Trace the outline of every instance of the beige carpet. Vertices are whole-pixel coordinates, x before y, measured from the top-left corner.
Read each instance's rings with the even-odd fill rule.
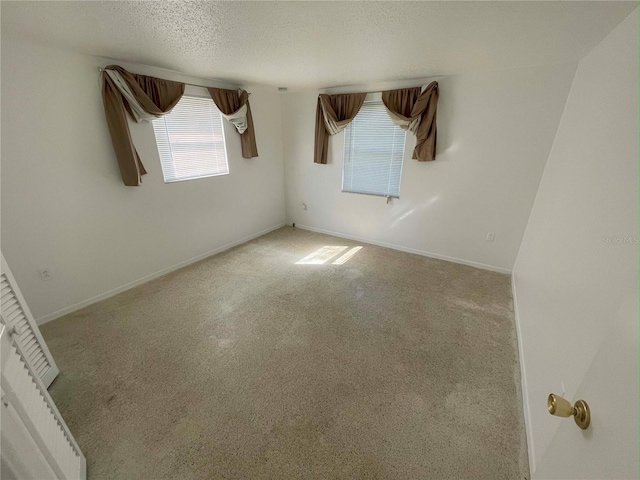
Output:
[[[287,227],[42,326],[42,332],[62,372],[50,391],[86,457],[90,479],[151,479],[519,479],[528,478],[509,276],[310,232]],[[364,246],[342,266],[331,263],[351,249],[341,251],[325,264],[295,264],[323,246]]]

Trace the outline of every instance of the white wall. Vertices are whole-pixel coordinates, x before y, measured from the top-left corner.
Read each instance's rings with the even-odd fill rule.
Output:
[[[98,67],[111,63],[106,59],[75,54],[19,43],[2,38],[2,181],[1,185],[2,249],[35,316],[48,318],[95,297],[283,223],[285,218],[280,109],[280,100],[275,88],[249,87],[260,157],[248,160],[241,157],[239,136],[230,124],[225,123],[230,175],[164,184],[151,123],[132,124],[132,136],[148,173],[140,187],[125,187],[122,183],[110,140],[102,104]],[[153,68],[121,64],[135,72],[198,84],[233,87]],[[51,269],[54,279],[46,282],[41,281],[38,270]]]
[[[548,156],[575,70],[575,65],[555,65],[490,73],[457,75],[439,78],[438,133],[437,158],[436,162],[422,163],[410,159],[416,138],[408,133],[399,199],[387,205],[384,198],[341,192],[343,132],[331,138],[327,165],[313,164],[315,112],[318,90],[287,94],[283,98],[283,120],[287,215],[287,222],[413,251],[509,272],[512,268],[546,160]],[[378,85],[368,85],[332,90],[327,93],[346,91],[372,91],[421,84],[415,81]],[[495,241],[491,243],[485,240],[488,231],[496,232]],[[307,204],[309,210],[302,210],[302,202]]]
[[[636,10],[580,62],[515,265],[514,280],[521,347],[526,372],[525,397],[529,405],[528,431],[534,454],[530,459],[536,478],[625,479],[638,478],[638,244],[638,35]],[[593,426],[583,433],[571,421],[551,417],[545,408],[548,393],[562,393],[562,383],[568,400],[584,398],[592,408]]]

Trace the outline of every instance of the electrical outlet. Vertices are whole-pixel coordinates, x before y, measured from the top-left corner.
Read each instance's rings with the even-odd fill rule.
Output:
[[[486,241],[491,242],[493,242],[495,239],[495,233],[493,232],[488,232],[486,236]]]
[[[39,273],[42,281],[48,281],[54,278],[51,271],[47,269],[43,269],[45,270],[40,270]]]
[[[307,208],[307,204],[306,203],[302,203],[302,207],[304,211],[305,210],[306,212]]]

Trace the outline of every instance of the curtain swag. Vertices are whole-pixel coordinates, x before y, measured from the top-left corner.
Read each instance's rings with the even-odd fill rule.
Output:
[[[184,83],[170,81],[148,76],[133,74],[116,65],[106,66],[103,72],[103,88],[102,93],[106,117],[114,149],[125,186],[137,186],[141,184],[141,176],[147,173],[133,144],[125,112],[127,112],[137,122],[144,120],[149,121],[169,113],[183,95],[185,87]]]
[[[209,94],[218,108],[222,113],[223,117],[234,125],[241,137],[242,156],[246,158],[258,157],[253,121],[249,101],[249,94],[244,90],[234,90],[214,88],[208,88]]]
[[[437,134],[436,119],[438,96],[438,83],[434,81],[423,87],[419,87],[386,91],[382,92],[382,100],[391,119],[398,126],[415,134],[417,139],[412,158],[421,161],[433,161],[436,157],[436,140]]]
[[[102,75],[103,83],[102,94],[106,117],[115,153],[124,183],[128,186],[138,186],[142,183],[141,178],[146,172],[132,140],[126,116],[126,111],[137,122],[153,120],[169,113],[184,94],[185,84],[143,75],[134,74],[117,65],[104,67]],[[249,94],[243,90],[229,90],[208,88],[211,97],[221,111],[224,118],[233,124],[241,135],[243,157],[249,158],[258,156],[252,118],[248,98]]]
[[[389,116],[393,123],[404,129],[412,132],[417,137],[416,146],[413,153],[413,159],[420,161],[431,161],[436,159],[436,117],[438,97],[438,83],[434,81],[427,86],[393,90],[382,92],[382,100]],[[330,135],[334,135],[344,129],[358,113],[366,97],[366,93],[332,95],[320,94],[317,102],[316,119],[314,163],[327,164],[328,139]]]
[[[328,139],[330,135],[334,135],[344,129],[353,119],[360,109],[366,97],[366,93],[356,93],[352,94],[345,94],[333,95],[319,94],[316,115],[315,144],[314,163],[327,164]]]

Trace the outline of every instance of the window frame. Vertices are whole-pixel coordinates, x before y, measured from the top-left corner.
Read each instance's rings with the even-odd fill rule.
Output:
[[[398,195],[391,195],[379,193],[354,191],[355,190],[345,190],[345,167],[347,162],[345,153],[347,138],[346,131],[351,125],[353,121],[352,120],[345,128],[342,133],[343,135],[342,157],[343,163],[342,168],[341,189],[341,193],[364,195],[387,198],[400,198],[400,190],[402,183],[402,171],[403,173],[407,144],[407,131],[404,131],[404,138],[400,170],[400,181],[398,187]],[[382,103],[382,92],[374,92],[372,93],[368,93],[363,104],[372,103]],[[354,118],[354,120],[360,112]]]
[[[155,146],[158,153],[158,157],[160,162],[163,179],[163,183],[167,184],[171,184],[200,179],[230,175],[231,171],[228,155],[227,142],[227,138],[225,130],[225,120],[221,112],[211,97],[206,91],[202,92],[192,90],[205,90],[198,87],[191,87],[188,86],[180,100],[183,98],[196,98],[211,101],[215,109],[220,116],[221,124],[221,131],[223,143],[225,160],[227,167],[227,171],[225,172],[202,175],[183,178],[178,178],[174,180],[167,180],[165,175],[164,166],[162,161],[162,157],[158,148],[158,141],[155,134],[155,130],[152,125]],[[163,120],[164,116],[158,119],[159,120]],[[172,165],[174,160],[173,155],[172,156]]]

